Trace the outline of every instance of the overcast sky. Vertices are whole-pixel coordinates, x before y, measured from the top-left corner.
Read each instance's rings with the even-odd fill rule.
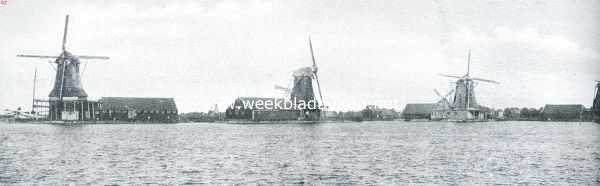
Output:
[[[110,57],[109,61],[90,61],[82,64],[83,84],[91,99],[108,96],[151,97],[175,97],[180,112],[205,111],[217,102],[222,109],[238,96],[279,97],[283,94],[272,88],[276,83],[288,87],[294,70],[311,64],[307,38],[309,34],[312,38],[325,102],[334,110],[360,109],[370,102],[398,109],[411,102],[434,102],[439,100],[432,90],[436,88],[443,92],[450,90],[452,79],[441,77],[438,73],[461,75],[466,72],[467,50],[472,49],[471,76],[500,81],[500,85],[481,83],[475,88],[479,104],[491,107],[541,107],[545,104],[583,104],[587,107],[591,106],[594,90],[594,79],[600,80],[600,1],[432,1],[277,0],[253,1],[58,1],[8,0],[7,5],[0,5],[0,108],[30,108],[34,67],[39,69],[37,97],[47,97],[53,83],[54,71],[47,60],[19,58],[15,54],[59,55],[65,14],[70,14],[67,49],[77,55],[101,55]]]

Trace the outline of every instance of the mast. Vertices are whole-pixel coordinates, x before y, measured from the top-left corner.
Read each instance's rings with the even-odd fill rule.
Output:
[[[468,54],[468,62],[467,71],[467,75],[466,75],[468,78],[470,71],[470,63],[471,49],[469,49]]]
[[[33,114],[35,111],[35,99],[36,91],[37,75],[37,67],[36,65],[34,72],[33,85],[32,102],[32,108],[31,113]]]
[[[470,98],[469,83],[470,63],[471,50],[469,48],[468,57],[468,62],[466,78],[465,77],[466,99],[467,104],[466,106],[466,110],[469,110],[470,100],[469,102]]]

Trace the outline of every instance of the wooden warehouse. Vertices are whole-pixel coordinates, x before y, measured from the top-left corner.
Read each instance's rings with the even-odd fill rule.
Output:
[[[543,109],[542,113],[543,117],[544,120],[563,121],[579,121],[583,120],[585,107],[583,105],[579,104],[573,104],[555,105],[547,104]]]
[[[100,120],[124,121],[135,122],[148,122],[173,123],[178,121],[178,111],[175,102],[173,98],[150,98],[128,97],[104,97],[99,100],[99,113],[98,113]]]

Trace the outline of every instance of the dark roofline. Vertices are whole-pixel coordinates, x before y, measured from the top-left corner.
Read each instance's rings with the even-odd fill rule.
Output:
[[[545,104],[545,106],[583,106],[583,104]]]
[[[407,103],[401,113],[402,114],[404,115],[409,114],[429,114],[434,110],[435,110],[438,105],[437,103]]]
[[[165,110],[177,112],[178,110],[174,98],[166,98],[144,97],[103,97],[98,100],[102,105],[102,109],[115,110],[127,110],[131,109],[136,110]]]
[[[175,99],[172,97],[101,97],[100,99],[104,98],[119,99]]]

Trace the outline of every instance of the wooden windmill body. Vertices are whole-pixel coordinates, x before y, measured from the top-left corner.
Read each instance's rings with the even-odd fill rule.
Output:
[[[290,101],[298,103],[297,102],[301,100],[307,102],[313,100],[316,105],[312,107],[316,109],[304,109],[301,117],[304,119],[311,120],[321,120],[321,108],[323,107],[318,104],[323,104],[323,99],[319,80],[318,75],[318,69],[315,58],[311,38],[310,40],[310,36],[308,40],[312,62],[312,66],[298,69],[292,74],[293,78],[293,87],[290,93]],[[320,103],[317,102],[314,91],[313,84],[313,78],[317,84],[319,92]]]

